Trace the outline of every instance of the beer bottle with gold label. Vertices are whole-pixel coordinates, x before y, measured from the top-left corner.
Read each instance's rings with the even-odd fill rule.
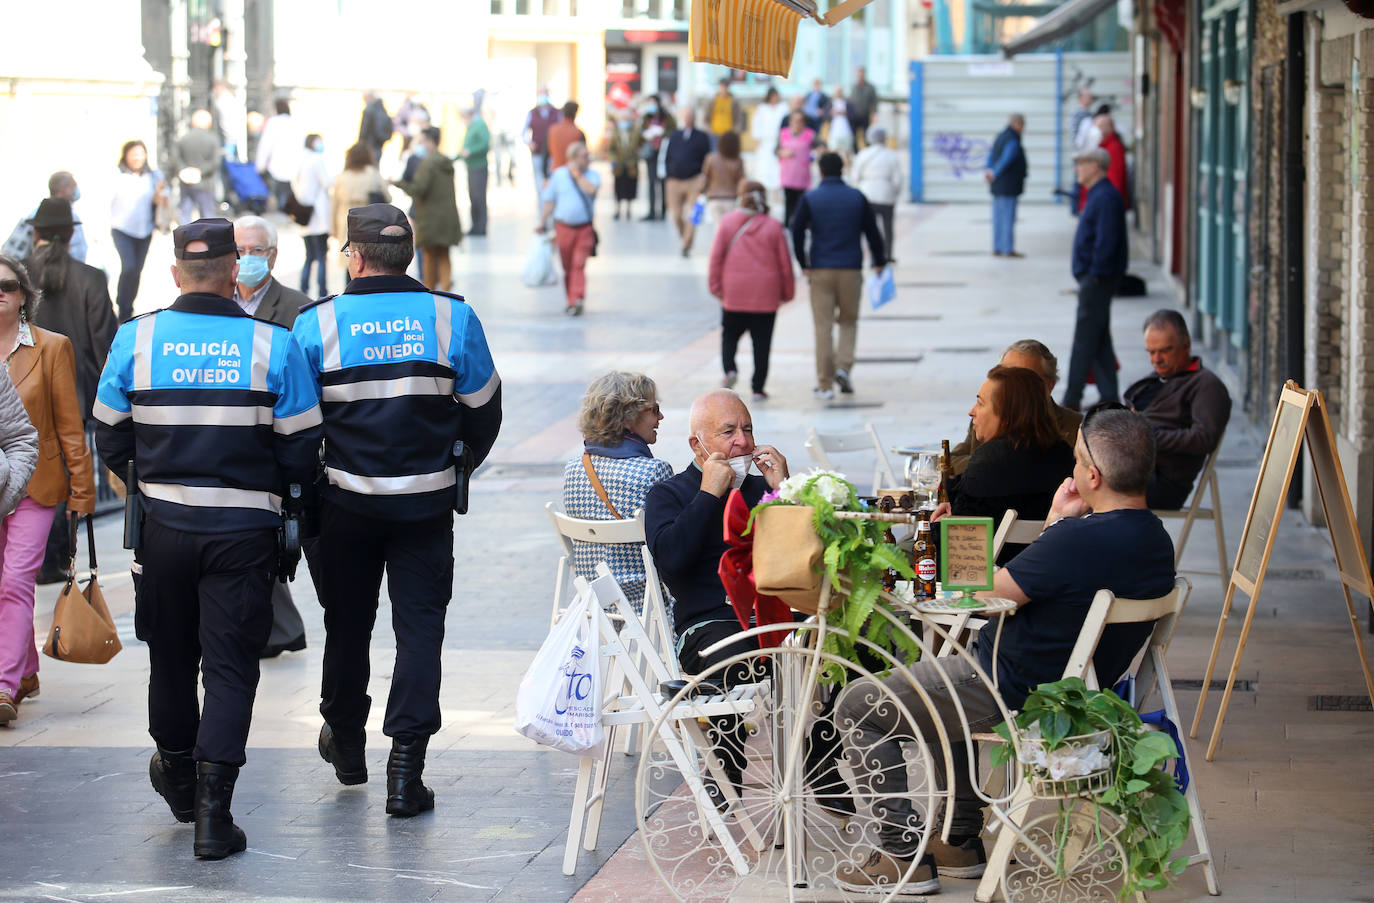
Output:
[[[948,438],[941,441],[942,450],[940,463],[941,479],[938,490],[938,503],[947,503],[949,500],[947,492],[947,485],[953,475],[952,470],[950,444]]]
[[[916,578],[913,584],[914,596],[917,601],[935,598],[938,569],[934,544],[931,537],[931,526],[928,520],[923,519],[918,524],[915,542],[913,549],[914,569],[916,573]]]

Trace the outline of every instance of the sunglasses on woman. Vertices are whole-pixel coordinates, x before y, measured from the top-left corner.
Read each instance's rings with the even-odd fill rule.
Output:
[[[11,278],[9,279],[0,279],[0,292],[11,293],[17,292],[21,290],[21,283],[16,279]]]

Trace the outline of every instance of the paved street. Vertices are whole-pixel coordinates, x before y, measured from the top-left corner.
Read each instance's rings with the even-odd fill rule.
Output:
[[[493,193],[493,219],[487,239],[468,239],[454,256],[455,284],[482,317],[504,382],[506,426],[475,486],[472,510],[456,527],[457,576],[444,647],[443,730],[432,740],[426,776],[438,795],[435,813],[404,821],[383,815],[386,742],[379,729],[394,648],[383,610],[374,642],[368,785],[342,788],[315,752],[322,630],[320,610],[307,580],[292,586],[311,640],[308,650],[265,662],[248,754],[235,797],[235,817],[248,834],[249,852],[215,864],[191,859],[191,826],[176,824],[147,782],[146,650],[132,635],[131,591],[117,518],[99,523],[102,575],[127,648],[100,668],[43,660],[43,691],[0,736],[0,900],[587,900],[665,900],[633,832],[633,770],[628,759],[612,779],[598,851],[581,855],[575,878],[559,869],[577,760],[520,738],[511,728],[516,685],[548,627],[557,545],[542,508],[560,495],[563,464],[580,446],[575,414],[587,381],[610,368],[641,370],[657,380],[666,417],[655,452],[679,469],[687,464],[686,413],[692,397],[719,383],[718,308],[704,289],[709,227],[690,261],[678,257],[670,224],[600,220],[601,255],[590,264],[586,316],[565,318],[561,288],[525,289],[518,277],[533,223],[531,190],[525,185]],[[1233,900],[1374,901],[1374,794],[1366,777],[1374,766],[1374,725],[1368,712],[1308,711],[1309,695],[1365,694],[1326,537],[1288,514],[1240,676],[1253,683],[1235,697],[1217,762],[1200,761],[1212,718],[1191,748],[1226,895]],[[1072,223],[1061,207],[1023,207],[1018,241],[1026,260],[991,259],[988,208],[980,206],[898,208],[898,300],[877,312],[864,309],[853,399],[826,405],[812,399],[811,319],[804,287],[779,316],[767,402],[752,405],[757,437],[787,454],[794,472],[808,466],[802,441],[809,426],[839,431],[872,421],[887,445],[961,437],[980,377],[1009,341],[1033,335],[1067,358],[1074,306],[1066,258]],[[1238,542],[1268,423],[1250,425],[1238,413],[1227,435],[1221,467],[1229,549]],[[1201,678],[1225,587],[1215,576],[1199,578],[1169,661],[1175,679]],[[1136,268],[1150,283],[1151,297],[1116,301],[1114,327],[1124,385],[1147,370],[1137,326],[1147,312],[1174,301],[1156,270]],[[160,279],[170,301],[165,244],[154,243],[139,306],[149,308]],[[1216,567],[1208,525],[1198,526],[1184,566]],[[298,239],[284,233],[278,273],[290,283],[301,258]],[[1200,872],[1192,869],[1162,901],[1205,898]],[[58,587],[40,587],[38,627],[44,631]],[[971,882],[947,881],[946,898],[972,900]],[[1179,705],[1191,717],[1198,693],[1182,691]],[[854,474],[865,483],[872,462],[860,461]]]

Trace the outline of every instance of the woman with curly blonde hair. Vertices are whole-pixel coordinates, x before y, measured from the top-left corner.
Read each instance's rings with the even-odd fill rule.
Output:
[[[579,416],[579,428],[584,438],[584,453],[566,464],[563,495],[565,512],[571,517],[594,520],[630,519],[643,507],[649,488],[674,475],[670,464],[654,457],[649,447],[657,440],[658,427],[663,418],[654,381],[643,374],[613,371],[593,381],[586,392]],[[605,559],[636,612],[642,612],[646,575],[637,545],[602,545],[574,542],[574,572],[589,579],[595,578],[595,563]]]

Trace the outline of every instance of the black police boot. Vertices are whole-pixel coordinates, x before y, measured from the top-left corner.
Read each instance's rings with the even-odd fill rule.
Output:
[[[198,780],[195,797],[195,822],[194,855],[199,859],[218,860],[246,849],[246,835],[233,821],[230,809],[234,787],[239,771],[238,767],[208,762],[198,762],[197,766]]]
[[[153,788],[165,799],[177,822],[188,823],[194,820],[194,807],[197,778],[195,764],[190,751],[177,752],[166,750],[159,746],[150,761],[149,774]]]
[[[365,731],[359,731],[355,734],[337,732],[326,722],[322,727],[319,737],[318,746],[320,754],[325,761],[333,764],[337,779],[344,785],[355,785],[364,783],[368,780],[365,758]]]
[[[387,766],[387,797],[385,809],[388,815],[399,817],[412,817],[424,811],[432,810],[434,806],[434,792],[422,783],[422,773],[424,768],[428,736],[409,743],[403,743],[398,739],[394,739]]]

